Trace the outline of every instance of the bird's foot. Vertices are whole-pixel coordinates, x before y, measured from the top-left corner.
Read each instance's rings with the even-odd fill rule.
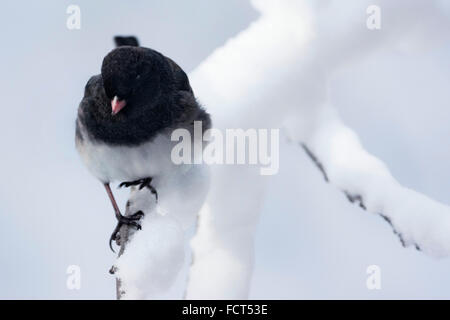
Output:
[[[118,222],[110,238],[109,244],[112,251],[115,252],[113,248],[112,247],[112,242],[120,239],[120,228],[124,225],[131,226],[129,227],[134,227],[138,230],[142,229],[140,224],[136,221],[139,221],[142,216],[143,218],[144,214],[142,211],[139,211],[134,214],[127,216],[120,215],[118,219]]]
[[[134,181],[128,182],[123,182],[119,184],[119,188],[123,187],[138,186],[139,186],[139,190],[141,190],[145,187],[147,187],[151,192],[151,193],[155,195],[156,200],[158,200],[158,194],[155,188],[151,185],[152,179],[151,177],[147,177],[149,178],[145,178]]]

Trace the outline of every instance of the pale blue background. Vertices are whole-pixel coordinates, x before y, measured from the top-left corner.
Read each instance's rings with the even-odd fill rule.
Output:
[[[245,1],[133,1],[60,1],[11,1],[2,3],[0,64],[2,72],[0,80],[1,96],[0,141],[2,147],[0,197],[0,298],[65,299],[115,298],[115,281],[107,272],[114,259],[106,244],[115,223],[112,210],[102,187],[82,166],[74,148],[74,124],[77,106],[88,78],[99,71],[102,58],[112,47],[114,34],[137,34],[143,45],[155,48],[177,61],[186,71],[190,71],[216,48],[259,16]],[[377,216],[369,214],[348,203],[343,195],[325,182],[314,166],[298,148],[282,142],[280,173],[272,177],[257,233],[255,270],[250,298],[283,298],[450,298],[450,259],[434,260],[412,249],[403,249],[387,224]],[[450,91],[450,45],[448,41],[433,50],[420,51],[407,57],[389,48],[382,50],[368,63],[355,64],[335,75],[330,85],[332,99],[346,122],[357,131],[367,149],[384,160],[401,183],[450,205],[450,151],[449,147]],[[366,267],[371,264],[380,265],[382,273],[382,291],[370,291],[365,287]],[[80,265],[82,274],[81,291],[71,291],[66,288],[66,267],[72,264]],[[80,5],[82,18],[81,30],[70,31],[66,27],[66,7],[72,3]]]

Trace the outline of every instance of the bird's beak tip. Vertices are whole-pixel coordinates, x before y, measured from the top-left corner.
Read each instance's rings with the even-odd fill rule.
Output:
[[[119,99],[116,95],[111,101],[111,106],[112,110],[111,114],[114,115],[115,115],[122,109],[126,106],[126,101],[124,100],[119,100]]]

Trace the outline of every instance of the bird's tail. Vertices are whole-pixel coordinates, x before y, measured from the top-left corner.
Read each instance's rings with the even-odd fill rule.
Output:
[[[125,46],[134,46],[138,47],[139,46],[139,42],[138,39],[134,36],[116,36],[115,35],[114,40],[116,47]]]

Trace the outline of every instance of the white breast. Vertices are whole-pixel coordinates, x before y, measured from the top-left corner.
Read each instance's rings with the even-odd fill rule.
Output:
[[[81,127],[82,140],[76,139],[76,145],[79,153],[85,164],[92,174],[104,183],[132,181],[148,177],[153,177],[152,185],[158,190],[158,206],[163,213],[173,217],[179,221],[185,229],[195,221],[196,214],[204,201],[209,186],[209,171],[206,165],[185,164],[177,165],[172,162],[171,157],[172,148],[177,142],[171,141],[168,134],[159,134],[152,141],[135,147],[111,146],[91,141],[85,131]],[[137,191],[135,195],[131,200],[134,210],[141,210],[148,214],[151,207],[146,203],[154,198],[147,190]]]
[[[173,144],[168,135],[164,134],[159,134],[150,142],[135,146],[130,147],[122,146],[111,146],[101,143],[93,142],[84,132],[82,141],[77,140],[77,148],[86,166],[93,175],[103,182],[115,182],[134,181],[143,178],[160,176],[173,170],[187,170],[181,166],[175,166],[171,160],[170,156]]]

